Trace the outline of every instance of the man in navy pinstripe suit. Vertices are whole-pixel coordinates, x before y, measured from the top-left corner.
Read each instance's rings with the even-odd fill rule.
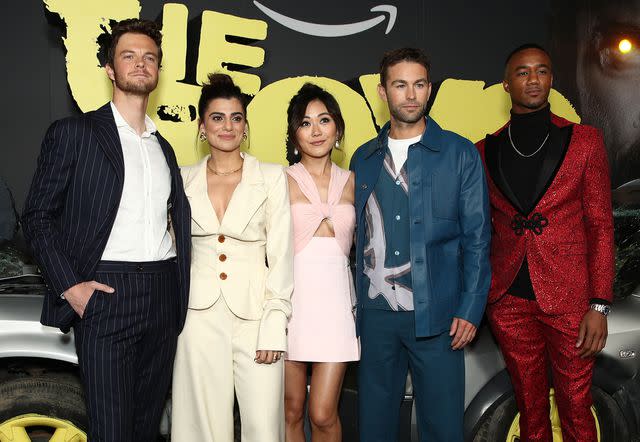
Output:
[[[156,88],[162,55],[160,31],[155,23],[131,18],[114,26],[105,69],[113,84],[113,100],[94,112],[54,122],[46,134],[23,215],[24,230],[48,286],[41,319],[42,324],[59,327],[64,331],[73,328],[89,418],[89,441],[140,442],[156,440],[161,415],[170,380],[177,338],[185,319],[189,289],[190,245],[190,211],[175,156],[170,145],[157,131],[152,120],[145,114],[149,95]]]

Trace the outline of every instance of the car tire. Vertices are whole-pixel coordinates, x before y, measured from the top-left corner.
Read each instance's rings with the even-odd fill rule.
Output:
[[[599,388],[593,387],[592,393],[597,420],[600,430],[600,442],[617,442],[630,440],[628,426],[622,412],[613,398]],[[518,412],[515,398],[512,393],[484,418],[473,440],[475,442],[515,442],[507,439],[510,428]]]
[[[51,420],[52,426],[42,423],[38,424],[38,432],[54,431],[57,426],[70,425],[86,434],[87,421],[82,388],[78,379],[69,374],[57,373],[45,376],[29,377],[19,377],[5,381],[0,384],[0,428],[8,429],[12,422],[19,427],[30,419]],[[0,432],[0,440],[3,436]]]

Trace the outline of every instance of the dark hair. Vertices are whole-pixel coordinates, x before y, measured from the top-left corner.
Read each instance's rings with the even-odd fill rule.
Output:
[[[300,161],[301,157],[300,152],[296,155],[294,151],[299,147],[297,142],[296,133],[303,122],[308,104],[315,100],[319,100],[324,104],[335,123],[338,137],[341,141],[344,137],[345,131],[345,123],[339,105],[334,96],[322,88],[312,83],[305,83],[296,94],[290,100],[287,111],[287,139],[286,148],[287,152],[286,157],[289,163],[292,164]]]
[[[162,60],[162,50],[161,46],[162,40],[162,35],[160,31],[160,26],[154,21],[133,18],[123,20],[112,26],[112,30],[107,51],[107,58],[106,63],[113,67],[116,47],[121,36],[127,33],[132,33],[145,35],[152,39],[156,44],[158,48],[158,65],[160,65]]]
[[[530,49],[536,49],[541,51],[547,55],[551,59],[550,55],[546,49],[540,45],[535,43],[526,43],[517,47],[509,53],[505,61],[505,70],[509,63],[512,58],[518,53],[525,50]]]
[[[380,64],[380,84],[384,87],[386,87],[387,74],[390,67],[396,64],[404,61],[417,63],[423,66],[427,72],[427,77],[429,80],[431,66],[430,61],[426,54],[421,49],[413,48],[400,48],[389,51],[384,54]]]
[[[211,101],[219,98],[230,99],[235,98],[240,101],[246,121],[247,105],[248,100],[246,95],[242,93],[241,89],[234,83],[232,78],[228,74],[218,73],[210,73],[208,76],[208,83],[203,84],[198,104],[198,115],[201,121],[204,119],[204,115],[206,108]]]

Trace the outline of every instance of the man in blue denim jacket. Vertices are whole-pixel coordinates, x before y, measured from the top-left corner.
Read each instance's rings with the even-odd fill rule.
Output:
[[[381,63],[379,93],[389,106],[391,118],[377,137],[359,148],[350,162],[356,178],[356,290],[358,297],[358,313],[357,324],[362,352],[359,370],[359,421],[360,441],[395,441],[398,433],[398,419],[408,368],[412,374],[420,441],[462,442],[464,403],[464,359],[462,349],[473,339],[482,316],[490,283],[489,247],[490,243],[490,221],[488,195],[482,163],[474,144],[458,135],[441,129],[434,120],[425,115],[431,88],[428,59],[419,49],[403,48],[386,53]]]

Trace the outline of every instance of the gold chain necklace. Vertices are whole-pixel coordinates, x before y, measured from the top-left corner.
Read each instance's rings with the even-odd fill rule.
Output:
[[[210,167],[209,162],[208,160],[207,162],[207,168],[214,174],[220,176],[228,176],[237,172],[241,170],[243,166],[243,164],[242,164],[236,169],[231,171],[225,172],[221,172],[217,171]]]

